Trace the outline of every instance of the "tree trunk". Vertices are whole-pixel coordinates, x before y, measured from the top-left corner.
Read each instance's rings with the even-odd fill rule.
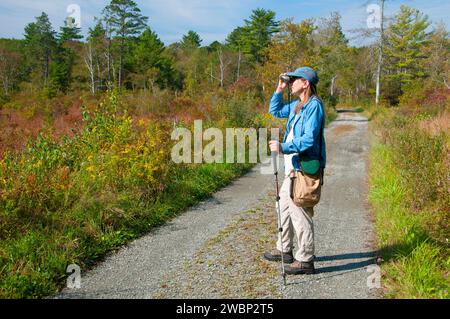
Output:
[[[331,97],[334,97],[335,79],[336,81],[337,75],[335,75],[332,79],[331,81],[330,92]]]
[[[103,80],[102,74],[100,70],[100,60],[98,54],[96,57],[97,76],[97,88],[99,89],[103,88],[104,78]]]
[[[44,86],[46,86],[48,81],[49,75],[49,54],[48,49],[45,49],[44,58]]]
[[[86,46],[87,46],[87,50],[86,54],[84,58],[85,63],[88,69],[90,75],[91,85],[90,83],[91,89],[91,93],[94,94],[95,94],[95,69],[92,49],[92,45],[89,41]]]
[[[107,73],[108,71],[107,77],[108,81],[107,85],[108,89],[110,89],[112,77],[111,74],[112,67],[111,46],[111,33],[109,24],[106,24],[106,28],[107,40],[108,43],[107,48],[106,59],[107,57]]]
[[[380,32],[379,49],[379,53],[377,69],[376,80],[376,105],[380,104],[379,103],[380,97],[381,78],[382,66],[383,45],[384,43],[384,4],[385,0],[381,0],[381,13],[380,20],[381,18],[380,25]]]
[[[111,83],[116,83],[117,78],[116,74],[116,69],[114,64],[114,60],[111,56],[111,63],[112,75],[112,79]],[[112,87],[111,85],[110,83],[110,87]]]
[[[236,82],[239,78],[240,76],[240,72],[241,56],[241,50],[239,45],[238,61],[237,73]]]
[[[218,53],[220,64],[220,86],[223,87],[224,83],[224,70],[225,68],[223,58],[223,54],[222,50],[219,50]]]
[[[119,67],[118,82],[119,90],[121,90],[122,84],[123,63],[124,45],[124,35],[122,35],[121,43],[120,48],[119,63]]]
[[[212,85],[214,83],[213,68],[212,61],[210,64],[210,79]]]

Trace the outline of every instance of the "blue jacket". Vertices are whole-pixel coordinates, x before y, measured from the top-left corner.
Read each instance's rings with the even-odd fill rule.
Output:
[[[296,153],[297,155],[293,156],[292,161],[293,166],[296,170],[300,170],[298,159],[298,154],[303,153],[309,157],[315,159],[319,159],[321,167],[325,169],[326,161],[326,150],[325,139],[321,131],[325,118],[324,109],[322,103],[317,97],[313,96],[302,108],[295,119],[295,108],[298,102],[297,99],[290,103],[284,103],[282,93],[274,93],[271,99],[269,109],[269,113],[278,118],[288,118],[286,130],[281,147],[283,154],[289,154]],[[285,143],[288,134],[293,124],[294,132],[294,137],[291,142]],[[320,151],[320,137],[322,140],[322,148]],[[303,126],[301,120],[303,116]]]

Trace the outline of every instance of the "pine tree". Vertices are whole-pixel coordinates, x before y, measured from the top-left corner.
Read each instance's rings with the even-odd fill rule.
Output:
[[[202,40],[199,35],[199,34],[194,31],[190,30],[187,34],[183,36],[181,44],[182,48],[187,49],[195,49],[200,47]]]
[[[162,55],[164,51],[164,44],[150,28],[146,28],[139,38],[134,47],[133,52],[133,65],[138,78],[142,82],[144,89],[147,89],[147,84],[150,84],[151,89],[154,90],[154,85],[160,78],[160,70],[166,66],[165,59]]]
[[[71,22],[66,19],[64,22],[64,26],[60,28],[59,42],[61,43],[65,43],[70,41],[79,40],[83,38],[81,34],[81,28],[79,28],[73,25],[73,21]],[[70,17],[69,17],[68,19],[74,19]]]
[[[38,71],[43,84],[46,86],[49,76],[51,56],[54,52],[57,46],[56,36],[56,32],[53,30],[47,14],[43,12],[41,16],[37,17],[35,22],[28,24],[25,28],[25,44],[27,61],[30,71]],[[37,69],[40,69],[40,73]]]
[[[218,52],[216,51],[220,49],[224,46],[219,42],[217,41],[213,41],[210,45],[206,47],[206,48],[209,53],[216,52]]]
[[[238,58],[236,72],[236,81],[240,78],[241,74],[241,65],[244,60],[243,57],[243,53],[244,51],[249,52],[249,49],[245,49],[246,42],[244,36],[244,35],[247,31],[245,27],[237,27],[229,34],[226,40],[226,45],[230,48],[236,52],[238,52]]]
[[[243,36],[248,38],[246,40],[248,52],[253,57],[256,62],[261,63],[264,61],[265,57],[263,51],[266,49],[270,42],[273,34],[279,31],[279,22],[275,20],[275,12],[258,8],[252,12],[250,20],[245,20],[247,33],[247,34]]]
[[[54,96],[58,92],[66,93],[70,87],[71,81],[72,70],[74,62],[74,53],[70,50],[59,46],[55,55],[54,61],[51,63],[49,79],[49,89],[48,93],[49,97]]]
[[[148,18],[142,15],[140,10],[135,2],[131,0],[112,0],[110,4],[103,10],[104,19],[107,24],[110,31],[119,41],[119,65],[118,84],[120,89],[122,85],[124,69],[123,69],[126,51],[130,37],[135,37],[145,28]]]
[[[245,18],[245,26],[234,29],[227,38],[227,44],[236,50],[242,50],[243,53],[249,57],[252,62],[262,63],[265,58],[264,51],[269,45],[273,35],[281,29],[279,29],[280,23],[275,20],[275,12],[268,10],[258,8],[258,9],[252,11],[252,14],[249,20]]]
[[[244,46],[246,43],[245,39],[249,32],[248,28],[244,27],[237,27],[229,34],[226,40],[227,45],[231,48],[237,51],[242,50]]]
[[[425,57],[421,49],[428,42],[429,34],[425,31],[430,24],[426,15],[425,16],[418,10],[402,5],[399,12],[396,16],[395,21],[390,25],[386,31],[386,37],[385,54],[387,58],[388,84],[390,87],[389,98],[391,102],[396,103],[397,99],[403,92],[405,85],[411,83],[415,78],[424,76],[422,62]]]
[[[50,68],[50,85],[51,87],[49,91],[51,95],[54,95],[56,91],[66,93],[70,87],[72,80],[72,74],[76,53],[70,46],[71,42],[84,38],[81,34],[81,29],[74,26],[66,19],[64,22],[64,26],[60,28],[60,32],[58,36],[58,42],[55,48],[54,58]]]

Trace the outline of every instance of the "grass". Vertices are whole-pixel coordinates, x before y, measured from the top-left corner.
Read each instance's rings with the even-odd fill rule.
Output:
[[[431,236],[427,226],[434,215],[426,209],[414,213],[410,208],[407,201],[409,189],[401,177],[401,173],[395,163],[395,155],[389,147],[375,142],[370,152],[370,188],[369,197],[375,213],[375,226],[378,237],[378,244],[383,261],[382,266],[382,283],[386,297],[391,298],[450,298],[450,257],[448,245],[436,240]]]
[[[118,97],[112,93],[100,106],[101,110],[83,114],[85,125],[77,134],[58,143],[44,133],[28,144],[24,151],[19,153],[7,153],[0,161],[0,298],[40,298],[54,293],[64,286],[67,266],[76,263],[84,271],[91,267],[108,252],[139,236],[179,214],[188,207],[200,201],[250,169],[254,164],[195,164],[175,165],[170,160],[170,127],[153,123],[135,122],[125,113],[118,112]]]
[[[190,206],[209,196],[214,192],[249,170],[252,165],[210,164],[204,164],[174,171],[172,181],[154,204],[150,205],[141,204],[142,214],[139,219],[130,218],[123,226],[114,229],[105,227],[100,214],[101,209],[94,204],[89,211],[80,212],[80,218],[88,219],[83,223],[79,223],[80,227],[66,227],[67,234],[53,227],[40,227],[32,226],[25,236],[8,241],[3,241],[1,245],[3,255],[2,266],[2,280],[0,286],[0,297],[5,298],[35,298],[44,297],[55,292],[64,286],[66,275],[66,267],[72,263],[78,264],[83,271],[92,266],[103,257],[106,253],[119,247],[128,241],[138,237],[154,227],[162,224],[180,213]]]

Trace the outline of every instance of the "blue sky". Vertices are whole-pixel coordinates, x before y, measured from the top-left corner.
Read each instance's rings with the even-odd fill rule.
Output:
[[[144,14],[149,17],[149,25],[159,36],[161,40],[168,44],[178,41],[189,30],[194,30],[202,37],[204,46],[215,40],[222,42],[231,31],[236,27],[244,24],[244,20],[250,16],[252,11],[258,7],[275,11],[277,19],[294,18],[295,23],[307,18],[315,18],[326,17],[333,11],[338,11],[342,16],[343,31],[350,35],[347,30],[364,27],[369,14],[365,11],[370,3],[377,3],[377,0],[339,0],[335,1],[325,0],[218,0],[135,0]],[[99,17],[103,8],[108,4],[109,0],[0,0],[0,37],[7,38],[23,38],[23,30],[26,24],[33,21],[44,10],[49,16],[54,28],[58,31],[67,15],[67,6],[74,3],[81,7],[81,22],[84,35],[93,24],[94,15]],[[416,8],[427,14],[433,22],[443,21],[449,27],[450,0],[429,0],[425,1],[409,0],[387,0],[386,5],[387,15],[392,15],[403,3]],[[352,44],[358,44],[356,40]]]

